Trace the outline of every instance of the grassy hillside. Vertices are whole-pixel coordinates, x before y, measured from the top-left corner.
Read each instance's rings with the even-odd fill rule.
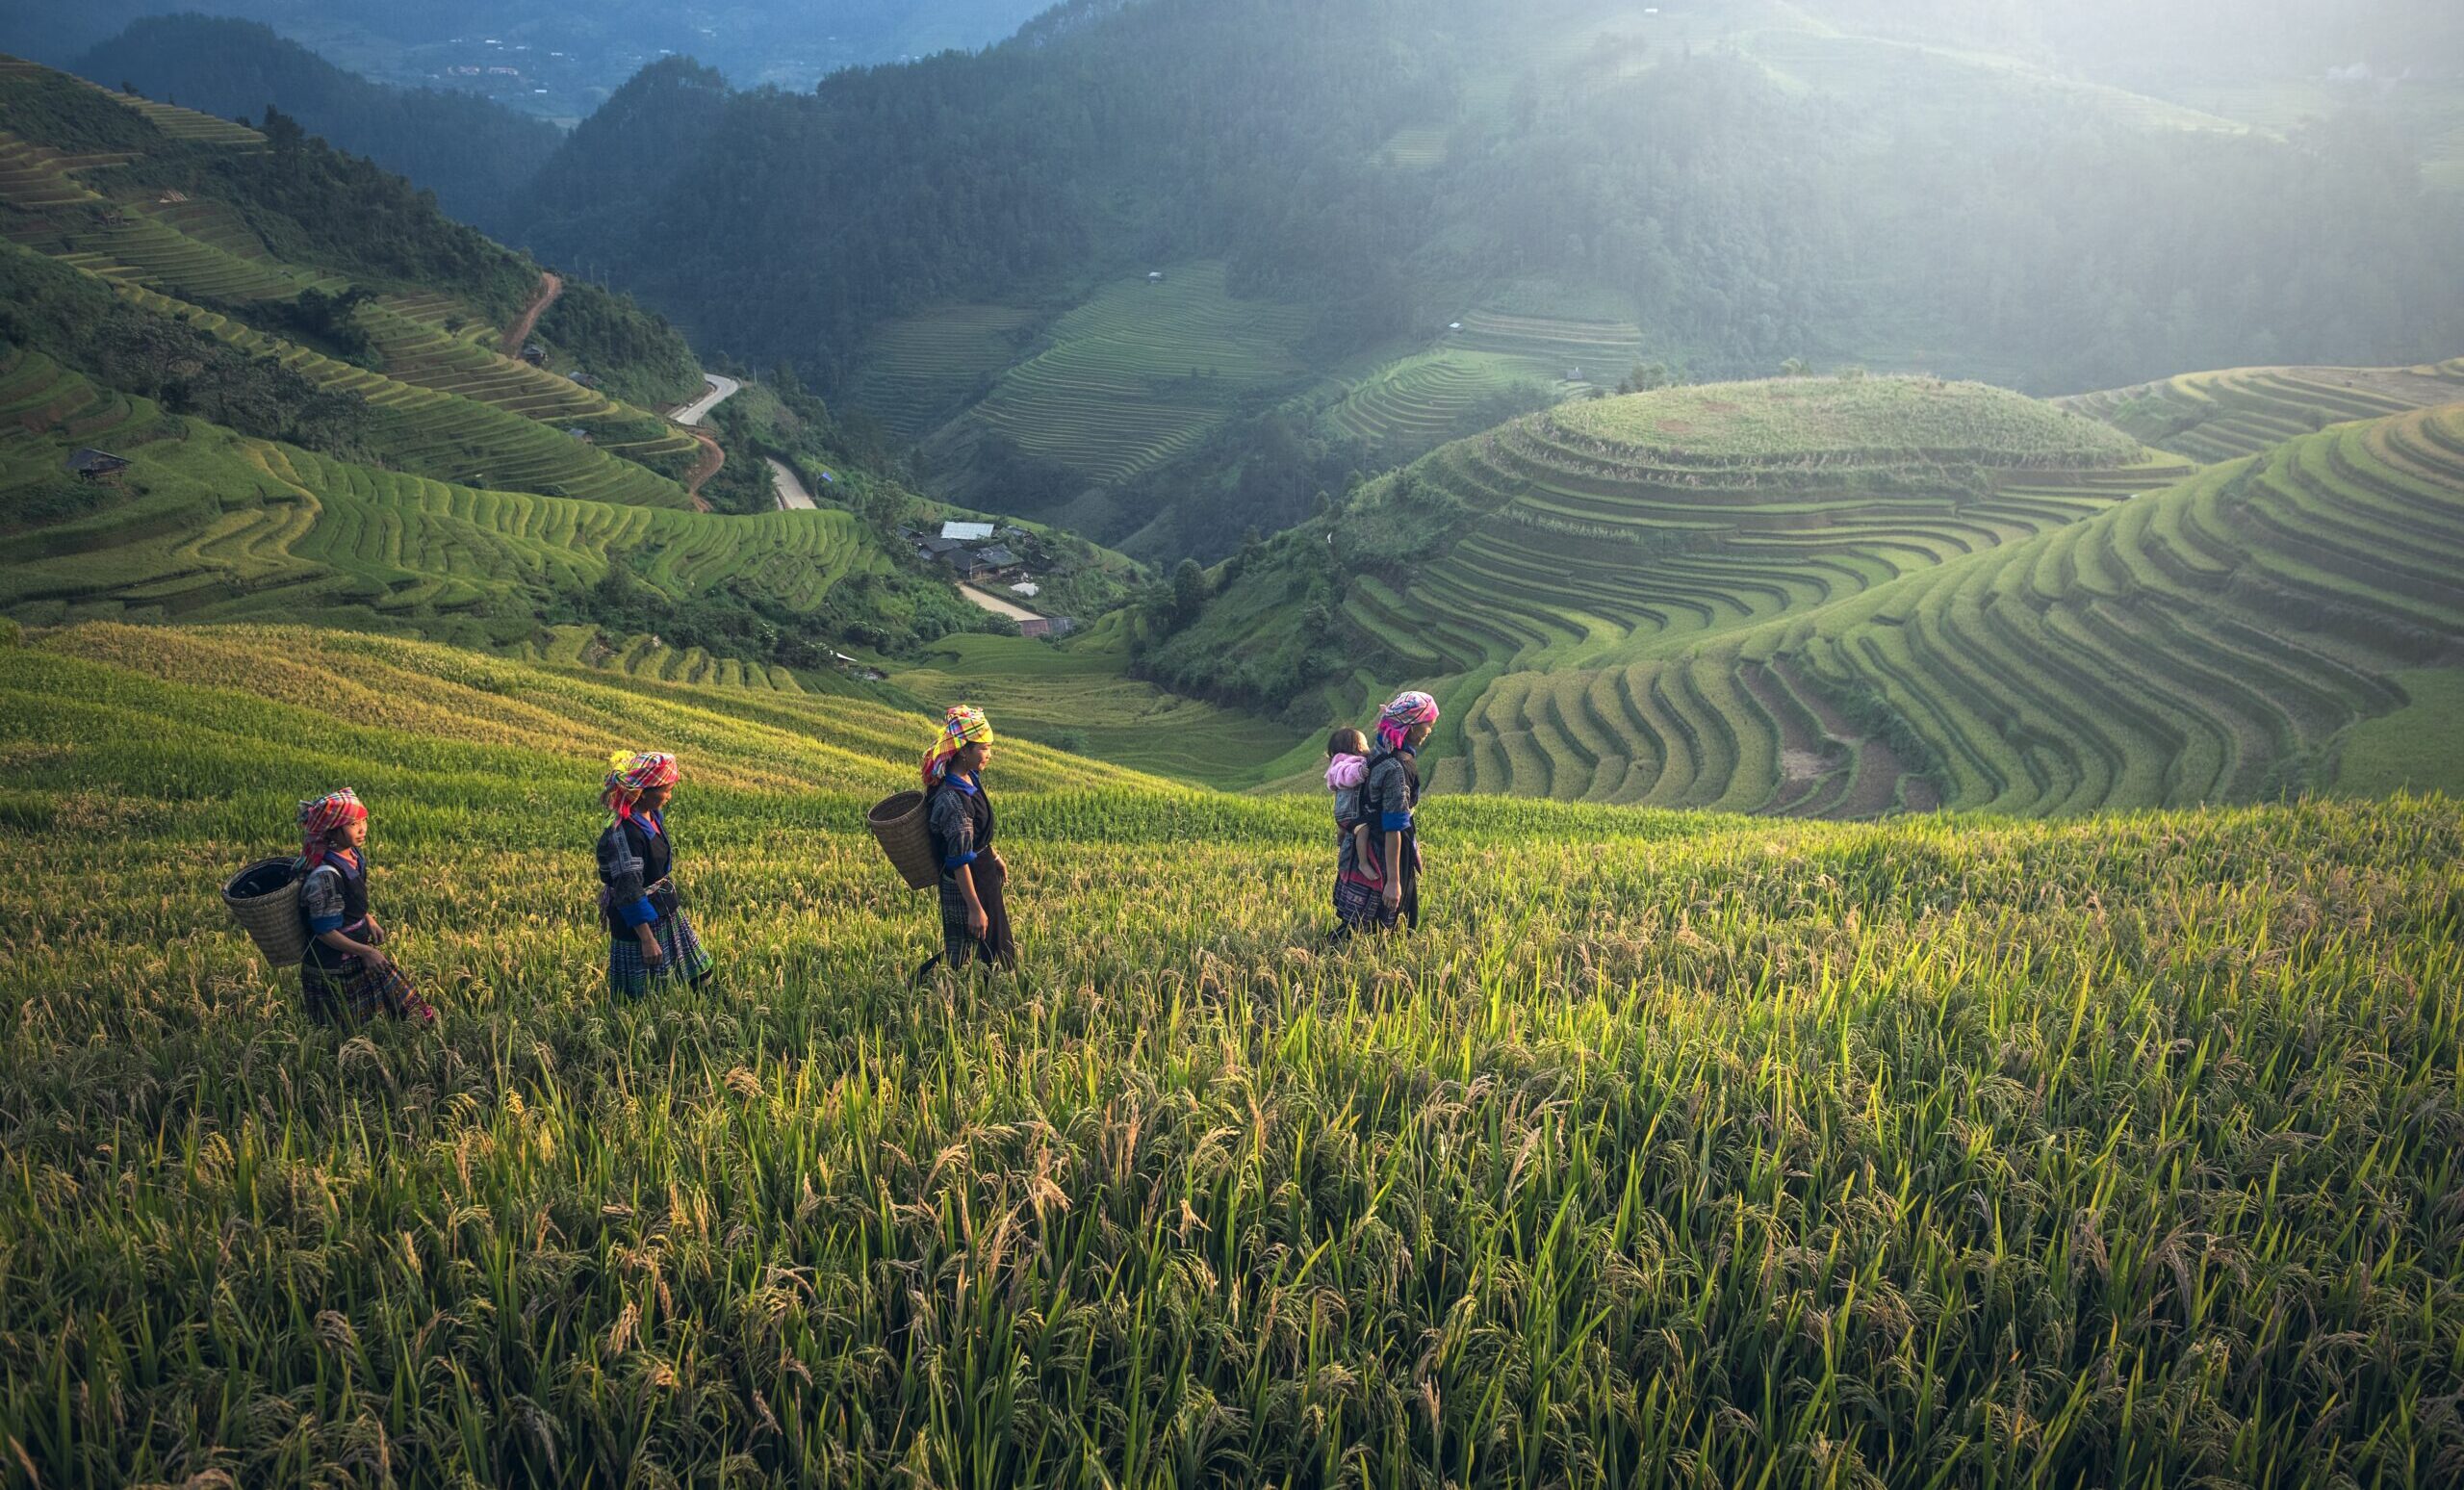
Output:
[[[2093,517],[1668,656],[1617,669],[1510,674],[1487,691],[1465,720],[1466,752],[1441,777],[1472,789],[1839,815],[1939,804],[2032,813],[2246,800],[2308,789],[2464,789],[2464,755],[2410,748],[2406,740],[2453,739],[2464,626],[2464,402],[2340,426],[2117,504]]]
[[[1563,667],[1644,655],[1858,592],[1906,573],[2055,527],[2186,473],[2092,422],[1996,389],[1921,379],[1861,378],[1714,385],[1574,403],[1449,446],[1360,493],[1336,519],[1276,541],[1272,561],[1245,574],[1201,623],[1149,658],[1158,677],[1269,701],[1364,664],[1380,672],[1460,678],[1510,668]]]
[[[826,685],[830,663],[812,647],[783,643],[780,633],[807,622],[827,635],[844,628],[897,629],[943,588],[894,562],[870,521],[845,508],[736,517],[455,485],[238,434],[101,387],[38,353],[19,351],[0,361],[0,526],[18,534],[0,563],[0,614],[41,625],[67,619],[285,619],[406,632],[472,645],[556,651],[575,659],[702,676],[723,652],[738,664],[792,660],[808,685]],[[99,442],[132,462],[111,484],[79,484],[61,470],[70,448]],[[555,641],[552,625],[597,620],[613,631],[605,642]],[[756,667],[747,681],[799,687],[787,666]],[[645,631],[704,639],[665,647]]]
[[[834,647],[898,648],[988,622],[885,537],[914,499],[895,482],[853,466],[818,403],[797,417],[757,387],[770,419],[723,424],[734,457],[724,494],[739,516],[720,519],[680,478],[708,479],[706,447],[685,430],[592,384],[657,390],[698,368],[670,328],[593,286],[546,279],[535,266],[436,216],[432,204],[270,121],[266,135],[13,64],[0,73],[0,613],[40,625],[74,619],[285,620],[406,633],[642,676],[837,692],[851,685]],[[762,456],[822,460],[836,468],[824,511],[778,512]],[[329,256],[334,217],[365,201],[383,208],[368,230],[400,240]],[[66,460],[91,445],[130,463],[109,480],[77,480]]]
[[[30,1483],[291,1482],[308,1466],[377,1465],[398,1484],[770,1479],[821,1483],[1452,1482],[1461,1484],[2430,1483],[2464,1451],[2452,1411],[2464,1316],[2452,1095],[2464,1079],[2464,818],[2447,802],[2312,806],[2043,824],[1977,820],[1839,828],[1455,798],[1430,805],[1431,923],[1411,941],[1331,953],[1319,944],[1326,860],[1321,807],[1187,793],[1013,745],[996,765],[1027,970],[962,990],[910,994],[902,979],[934,934],[856,823],[865,801],[902,780],[926,723],[859,706],[578,678],[400,642],[290,631],[79,627],[0,650],[0,805],[21,870],[0,886],[0,1418]],[[346,1038],[308,1028],[213,901],[223,872],[285,842],[294,800],[347,780],[374,805],[376,902],[444,1022]],[[682,752],[681,883],[722,968],[712,991],[616,1009],[602,994],[589,853],[603,752],[643,742]]]

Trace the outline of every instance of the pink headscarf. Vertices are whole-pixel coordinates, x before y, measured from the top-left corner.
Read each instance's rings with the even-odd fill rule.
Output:
[[[345,787],[321,797],[302,802],[298,807],[297,821],[302,835],[303,855],[308,868],[313,869],[322,862],[328,851],[327,835],[334,830],[368,818],[368,810],[352,788]]]
[[[1432,724],[1440,718],[1440,708],[1433,697],[1425,692],[1407,691],[1399,695],[1384,707],[1377,729],[1381,744],[1388,750],[1401,749],[1412,728],[1425,723]]]

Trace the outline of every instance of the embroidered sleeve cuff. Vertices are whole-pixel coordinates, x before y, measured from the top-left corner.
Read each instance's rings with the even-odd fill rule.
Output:
[[[313,916],[308,923],[310,931],[315,935],[321,936],[327,933],[339,931],[346,925],[346,918],[341,915]]]
[[[1389,811],[1381,814],[1381,830],[1387,832],[1399,832],[1411,830],[1414,819],[1409,811],[1396,812]]]
[[[648,898],[644,897],[622,909],[619,914],[629,928],[635,928],[655,923],[659,916]]]

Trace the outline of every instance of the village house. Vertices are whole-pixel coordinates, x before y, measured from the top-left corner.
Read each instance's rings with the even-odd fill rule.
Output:
[[[83,480],[115,483],[130,464],[128,459],[97,449],[86,448],[75,451],[65,460],[66,469]]]

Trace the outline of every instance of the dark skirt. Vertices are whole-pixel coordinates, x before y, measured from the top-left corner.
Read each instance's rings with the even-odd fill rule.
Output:
[[[980,860],[973,868],[976,890],[987,916],[987,933],[981,939],[969,934],[964,898],[954,890],[947,890],[940,898],[944,942],[942,960],[950,968],[964,968],[977,960],[1008,966],[1015,963],[1015,949],[1012,925],[1006,912],[1005,886],[1006,875],[983,873],[989,861]]]
[[[680,982],[698,986],[709,975],[714,963],[703,946],[685,912],[680,908],[663,914],[652,927],[664,956],[655,967],[647,961],[635,934],[611,938],[607,976],[610,991],[631,999],[648,995],[655,986],[672,987]]]
[[[354,956],[344,959],[336,967],[323,967],[311,958],[301,963],[301,983],[307,1013],[315,1022],[351,1028],[382,1015],[398,1019],[425,1024],[435,1022],[436,1012],[421,998],[413,985],[390,960],[373,962]]]

